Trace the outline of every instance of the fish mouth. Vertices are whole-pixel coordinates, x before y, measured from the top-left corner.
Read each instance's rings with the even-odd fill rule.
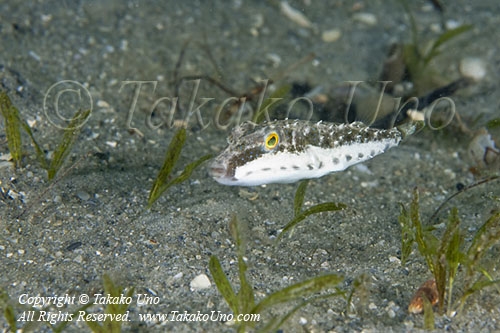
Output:
[[[208,169],[208,173],[210,177],[211,177],[217,182],[223,185],[237,185],[237,179],[231,173],[228,169],[226,164],[217,161],[213,161],[209,166]]]
[[[209,165],[208,169],[208,173],[211,177],[217,181],[219,181],[225,178],[229,178],[228,175],[228,171],[226,165],[223,164],[217,161],[214,161]]]
[[[214,162],[208,168],[208,172],[211,177],[215,179],[223,177],[226,175],[227,171],[224,165]]]

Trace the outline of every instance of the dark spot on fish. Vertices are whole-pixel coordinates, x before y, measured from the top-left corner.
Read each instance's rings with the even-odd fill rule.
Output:
[[[300,168],[301,167],[295,165],[291,167],[295,170],[299,170]]]
[[[318,167],[320,169],[324,166],[322,161],[321,161]]]
[[[345,156],[346,160],[346,161],[350,161],[352,158],[352,156],[351,155],[347,155]]]
[[[308,170],[313,170],[314,169],[313,165],[309,164],[306,166],[310,169]]]
[[[281,170],[285,170],[288,168],[284,166],[281,166],[280,168]]]
[[[370,155],[371,157],[375,156],[376,152],[375,154],[375,150],[371,150]]]
[[[359,153],[358,156],[359,159],[361,159],[365,156],[364,155],[363,153]]]
[[[334,164],[338,164],[339,162],[339,160],[336,156],[334,159],[333,157],[333,162]]]
[[[263,168],[262,171],[269,171],[272,169],[268,167],[269,168]]]
[[[248,171],[246,174],[246,176],[248,176],[252,174],[254,172],[252,171]]]

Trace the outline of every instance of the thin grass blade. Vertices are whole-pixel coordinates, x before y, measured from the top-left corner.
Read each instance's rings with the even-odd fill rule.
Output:
[[[32,132],[30,127],[25,121],[21,121],[21,125],[30,138],[35,148],[37,158],[43,169],[48,170],[49,168],[49,163],[45,157],[45,155],[43,151],[39,145],[34,137],[33,132]]]
[[[307,180],[303,180],[300,182],[295,194],[294,201],[294,216],[298,216],[300,213],[302,209],[303,204],[306,191],[309,181],[309,180],[305,179]]]
[[[456,28],[448,30],[443,33],[435,40],[433,42],[429,50],[424,57],[424,62],[425,64],[429,63],[432,59],[440,53],[439,47],[446,43],[452,39],[464,33],[469,30],[474,26],[470,25],[462,25]]]
[[[304,297],[309,297],[313,294],[329,288],[333,288],[343,280],[342,276],[334,274],[328,274],[303,281],[290,286],[269,295],[259,302],[252,311],[252,313],[262,313],[262,311],[275,305],[295,300]]]
[[[420,217],[419,208],[419,196],[418,189],[415,187],[412,201],[410,205],[410,217],[415,233],[415,240],[418,246],[420,254],[424,257],[429,268],[432,273],[435,274],[436,270],[434,262],[434,257],[433,255],[436,251],[437,239],[429,232],[425,233],[423,229]]]
[[[54,333],[59,333],[64,331],[69,325],[73,323],[73,321],[71,320],[64,320],[60,322],[55,326],[51,325],[51,328]],[[80,311],[84,311],[95,304],[89,303],[84,305],[75,310],[69,317],[73,318],[77,318],[80,313]]]
[[[17,321],[15,315],[12,305],[9,304],[5,306],[4,313],[4,318],[6,319],[8,326],[9,324],[9,328],[12,332],[16,332],[17,330],[16,325]]]
[[[500,279],[492,280],[486,280],[482,279],[476,282],[463,293],[461,299],[461,304],[460,309],[462,309],[468,297],[477,292],[487,287],[498,284],[500,283]]]
[[[427,330],[434,330],[435,328],[435,322],[434,311],[431,303],[428,298],[424,295],[422,295],[423,302],[424,316],[424,329]]]
[[[302,212],[296,216],[285,226],[280,234],[277,239],[278,240],[286,233],[292,229],[299,223],[310,215],[319,213],[323,212],[336,211],[345,209],[347,206],[342,203],[338,203],[329,202],[325,203],[322,203],[314,206]]]
[[[254,296],[253,289],[246,276],[247,266],[245,260],[246,244],[245,240],[242,235],[241,229],[241,225],[240,225],[236,215],[233,215],[230,225],[231,233],[236,243],[237,256],[238,262],[238,269],[240,284],[240,290],[237,295],[238,299],[240,313],[250,313],[251,309],[255,306],[255,301]]]
[[[105,333],[107,332],[105,328],[98,323],[100,322],[94,321],[85,321],[85,322],[89,328],[90,328],[93,333]]]
[[[500,118],[495,118],[487,122],[486,126],[489,130],[493,129],[500,128]]]
[[[449,224],[457,225],[450,238],[448,241],[446,252],[446,258],[448,273],[448,304],[452,305],[453,288],[457,271],[464,254],[460,251],[460,247],[463,242],[463,238],[457,224],[461,223],[460,222],[457,209],[452,209],[452,211],[450,214],[450,220]]]
[[[291,89],[291,85],[287,84],[281,86],[274,91],[269,98],[264,101],[261,106],[257,111],[252,119],[253,123],[259,123],[263,121],[267,117],[269,117],[269,113],[281,102],[280,99],[282,99],[289,93]]]
[[[20,129],[20,123],[21,123],[18,109],[14,107],[8,95],[4,92],[0,92],[0,111],[5,121],[5,129],[7,141],[10,153],[16,167],[20,167],[21,163],[22,151],[22,145]]]
[[[415,240],[414,234],[410,218],[408,211],[403,204],[400,204],[401,208],[401,212],[398,218],[399,223],[401,228],[401,265],[404,266],[412,250],[412,246]]]
[[[179,176],[173,179],[163,188],[161,192],[163,192],[170,187],[174,185],[176,185],[183,182],[187,180],[191,177],[192,172],[197,168],[204,162],[210,159],[214,155],[210,154],[208,154],[203,156],[197,160],[188,164],[184,169]]]
[[[351,309],[351,305],[353,305],[353,298],[356,292],[357,293],[362,293],[366,290],[368,289],[367,283],[368,284],[368,280],[370,279],[367,274],[364,273],[357,277],[356,277],[352,283],[352,286],[350,291],[346,299],[346,313],[350,313]]]
[[[227,302],[234,315],[239,314],[239,308],[238,299],[227,277],[223,271],[220,263],[218,259],[215,255],[211,255],[209,263],[209,269],[217,288],[219,292]]]
[[[148,209],[155,202],[166,188],[164,186],[167,182],[170,175],[179,158],[186,139],[186,129],[182,126],[175,134],[170,143],[167,150],[164,161],[163,165],[159,172],[151,190],[148,201]]]
[[[191,177],[192,172],[197,168],[204,162],[212,158],[212,154],[208,154],[203,156],[197,160],[188,164],[181,173],[180,175],[172,179],[167,183],[162,185],[162,186],[156,193],[154,198],[149,201],[151,201],[150,205],[148,202],[148,208],[169,188],[173,186],[181,183],[187,180]],[[151,199],[151,194],[150,197]]]
[[[76,140],[81,130],[82,125],[86,122],[91,113],[91,110],[87,110],[85,111],[79,110],[74,116],[66,128],[62,139],[59,145],[54,152],[53,158],[49,166],[48,171],[48,179],[51,180],[53,179],[61,167],[70,152],[71,148]]]
[[[450,276],[451,271],[452,269],[455,273],[458,266],[458,261],[451,262],[447,259],[454,259],[458,260],[458,253],[456,248],[450,248],[450,244],[455,235],[459,235],[459,227],[460,221],[458,215],[458,211],[455,207],[451,210],[445,231],[441,239],[436,253],[434,265],[435,269],[434,276],[438,292],[439,299],[444,300],[445,293],[447,282],[447,278],[451,277],[453,281],[454,275]],[[438,303],[441,314],[444,308],[444,302],[442,301]],[[461,244],[453,243],[454,246]]]
[[[467,256],[469,260],[468,265],[469,270],[476,266],[479,261],[483,256],[486,251],[500,241],[500,212],[498,212],[491,216],[478,230],[475,235],[467,252]]]
[[[104,294],[108,294],[112,297],[121,297],[124,292],[124,288],[115,284],[107,274],[103,275]],[[105,312],[106,314],[117,315],[124,315],[130,305],[125,303],[121,304],[116,304],[110,303],[106,305]],[[121,328],[122,322],[118,320],[108,317],[103,323],[105,331],[108,332],[117,333],[121,332]],[[134,288],[130,288],[125,295],[125,297],[132,297],[134,292]]]
[[[273,332],[278,332],[281,326],[296,312],[305,306],[316,301],[327,298],[337,297],[341,297],[345,298],[345,292],[341,291],[337,292],[310,298],[302,302],[296,306],[283,316],[282,317],[272,318],[263,328],[259,330],[260,333]]]

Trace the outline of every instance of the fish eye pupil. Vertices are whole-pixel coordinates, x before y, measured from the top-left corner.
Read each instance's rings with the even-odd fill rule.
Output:
[[[276,147],[278,143],[279,139],[277,133],[273,132],[267,136],[265,143],[266,148],[268,149],[272,149]]]

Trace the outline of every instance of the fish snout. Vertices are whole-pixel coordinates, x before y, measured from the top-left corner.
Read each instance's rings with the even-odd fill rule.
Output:
[[[216,180],[227,177],[227,166],[217,161],[213,161],[209,166],[208,168],[208,172],[210,176]]]

